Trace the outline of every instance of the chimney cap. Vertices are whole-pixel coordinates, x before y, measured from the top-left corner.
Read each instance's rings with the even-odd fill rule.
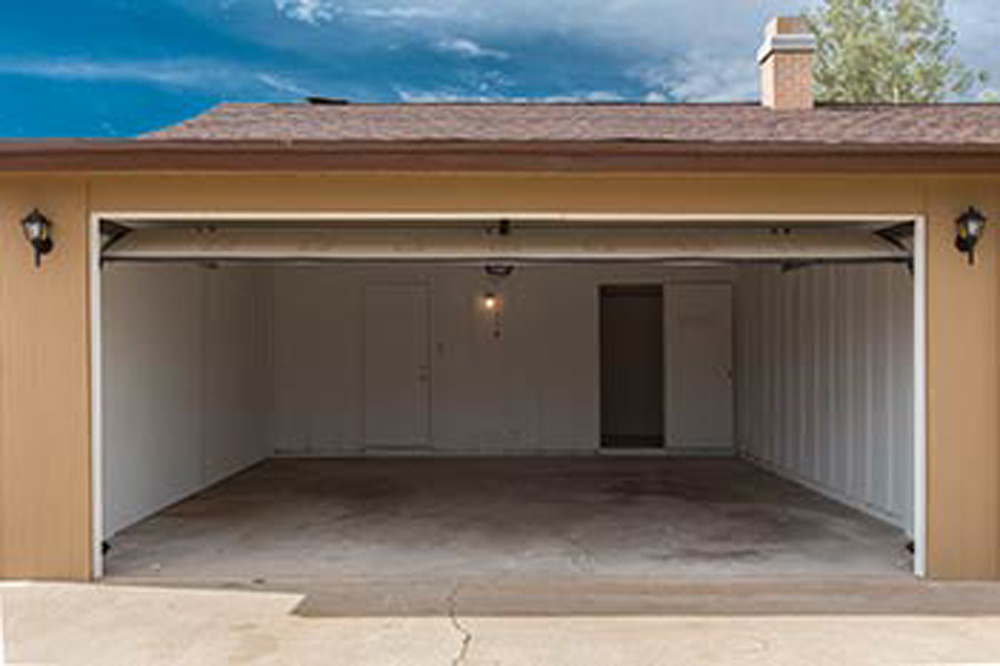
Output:
[[[765,40],[758,52],[758,63],[762,64],[775,53],[815,53],[817,46],[817,39],[810,29],[807,20],[803,17],[776,17],[769,22],[765,30]]]
[[[765,29],[765,35],[770,36],[781,34],[812,34],[808,21],[805,17],[801,16],[779,16],[775,17],[769,21]]]

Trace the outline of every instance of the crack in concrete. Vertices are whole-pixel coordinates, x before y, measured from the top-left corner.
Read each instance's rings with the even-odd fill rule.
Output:
[[[451,666],[460,666],[466,659],[473,640],[473,635],[461,622],[457,613],[457,598],[461,588],[461,583],[457,583],[451,592],[448,597],[448,609],[449,617],[452,627],[461,635],[461,642],[458,653],[451,662]]]
[[[574,535],[568,534],[562,538],[573,547],[574,551],[570,556],[572,564],[584,573],[590,574],[594,572],[593,559],[593,553],[578,539]]]

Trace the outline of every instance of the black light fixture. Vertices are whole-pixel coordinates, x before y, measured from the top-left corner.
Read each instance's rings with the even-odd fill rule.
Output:
[[[490,278],[504,279],[510,277],[513,273],[515,269],[515,266],[510,264],[488,264],[484,266],[484,271]]]
[[[956,220],[957,230],[955,245],[959,251],[968,255],[969,265],[975,264],[975,249],[981,237],[986,225],[987,219],[977,208],[971,206]]]
[[[21,221],[22,227],[25,237],[33,248],[35,266],[40,268],[42,256],[49,254],[54,248],[54,242],[52,238],[52,222],[36,208]]]

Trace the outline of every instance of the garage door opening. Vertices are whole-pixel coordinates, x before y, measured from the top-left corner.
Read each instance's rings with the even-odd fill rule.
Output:
[[[95,539],[106,575],[126,579],[208,581],[453,576],[904,576],[919,570],[922,541],[920,317],[920,236],[906,220],[741,223],[586,220],[545,219],[381,220],[352,226],[343,220],[188,220],[105,215],[95,218],[95,242],[104,246],[95,284],[97,388],[95,395]]]

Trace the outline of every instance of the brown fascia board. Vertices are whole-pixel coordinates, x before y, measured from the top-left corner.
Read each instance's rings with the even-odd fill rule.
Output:
[[[392,141],[286,141],[96,140],[69,139],[24,142],[14,141],[0,142],[0,172],[12,173],[53,172],[325,172],[349,171],[588,172],[712,172],[987,173],[1000,174],[1000,145],[940,144],[844,144],[838,143],[613,141],[591,142],[553,141],[499,142],[457,141],[396,142]]]

